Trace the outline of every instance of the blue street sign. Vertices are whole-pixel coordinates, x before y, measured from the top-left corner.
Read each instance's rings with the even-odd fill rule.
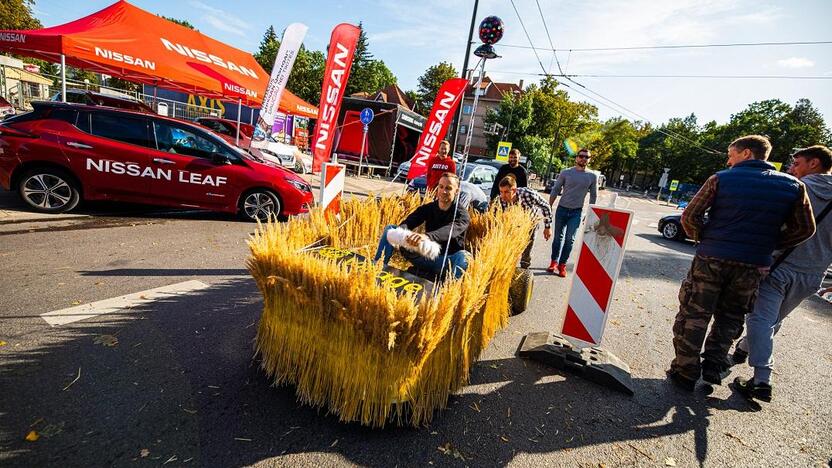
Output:
[[[374,113],[372,109],[368,108],[364,108],[361,112],[360,115],[360,120],[365,126],[371,123],[374,117]]]

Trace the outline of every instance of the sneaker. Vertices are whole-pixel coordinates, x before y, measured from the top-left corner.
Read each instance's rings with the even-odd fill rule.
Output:
[[[702,379],[705,381],[714,385],[722,385],[722,380],[730,374],[730,369],[725,368],[725,367],[711,361],[705,360],[702,363]]]
[[[554,273],[557,266],[557,262],[555,261],[551,261],[550,264],[546,270],[546,271],[550,273]]]
[[[683,376],[677,371],[671,369],[666,371],[666,374],[673,384],[682,389],[691,392],[695,390],[696,381]]]
[[[741,364],[745,363],[748,357],[748,352],[745,351],[739,348],[736,348],[732,356],[732,360],[734,364]]]
[[[566,278],[567,274],[566,269],[566,264],[562,263],[557,265],[557,274],[559,277]]]
[[[738,376],[734,381],[734,385],[738,392],[746,398],[750,400],[756,399],[765,402],[771,402],[772,396],[772,387],[770,384],[753,382],[753,379],[744,379]]]

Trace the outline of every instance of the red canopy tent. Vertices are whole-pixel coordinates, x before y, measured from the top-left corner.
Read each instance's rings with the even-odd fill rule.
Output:
[[[122,0],[102,10],[80,19],[62,25],[35,30],[0,30],[0,50],[60,63],[65,64],[106,74],[132,81],[215,98],[232,100],[254,106],[261,105],[270,77],[250,54],[215,40],[198,32],[174,23]],[[280,111],[317,119],[317,108],[285,90],[279,104]]]

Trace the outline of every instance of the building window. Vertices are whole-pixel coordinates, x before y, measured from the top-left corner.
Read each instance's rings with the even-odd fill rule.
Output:
[[[467,132],[467,125],[460,125],[459,128],[459,133],[462,134],[466,134]]]
[[[469,115],[472,113],[473,107],[471,104],[465,104],[467,105],[463,105],[463,114],[465,115]]]

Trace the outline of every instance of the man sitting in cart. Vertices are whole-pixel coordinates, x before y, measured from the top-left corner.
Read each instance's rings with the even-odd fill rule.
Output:
[[[460,178],[455,173],[444,173],[439,180],[434,200],[419,207],[404,219],[400,225],[387,225],[381,236],[374,261],[383,258],[385,267],[389,261],[395,248],[388,238],[388,231],[397,228],[403,228],[412,231],[424,224],[425,234],[412,232],[404,241],[408,244],[417,248],[424,239],[438,243],[441,249],[435,259],[432,260],[408,249],[401,249],[401,254],[414,265],[417,269],[437,275],[443,275],[449,271],[458,279],[468,267],[468,259],[471,254],[465,250],[465,237],[470,221],[467,210],[458,205],[456,198],[460,185]]]

